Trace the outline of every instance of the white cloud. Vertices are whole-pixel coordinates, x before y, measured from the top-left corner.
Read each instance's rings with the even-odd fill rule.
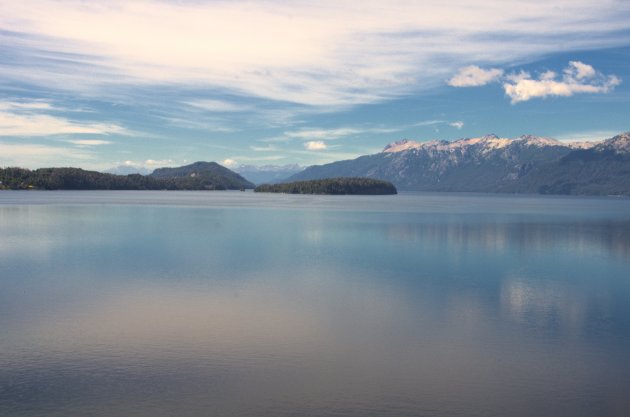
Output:
[[[53,110],[52,105],[48,102],[41,100],[37,100],[33,101],[8,101],[0,102],[0,110]]]
[[[112,143],[111,141],[101,140],[95,140],[97,139],[92,140],[88,139],[82,139],[78,140],[69,140],[68,142],[76,145],[85,146],[95,146],[111,144]]]
[[[560,141],[565,142],[599,142],[613,137],[619,133],[619,131],[607,130],[598,130],[594,131],[589,131],[571,132],[563,133],[559,135],[555,135],[554,138]]]
[[[322,141],[309,141],[304,143],[304,146],[306,150],[312,151],[325,150],[327,147],[326,143]]]
[[[571,0],[544,2],[483,0],[423,1],[391,0],[385,8],[380,0],[333,0],[281,2],[218,2],[137,0],[109,2],[87,2],[80,0],[0,0],[1,45],[15,54],[17,63],[3,62],[0,73],[1,78],[80,92],[112,93],[114,87],[169,85],[183,85],[216,88],[232,93],[317,106],[343,106],[382,101],[436,85],[466,63],[477,62],[498,65],[556,52],[612,46],[626,44],[629,3],[612,0]],[[470,76],[464,82],[483,82],[478,77]]]
[[[462,129],[464,125],[464,122],[462,121],[457,121],[449,123],[449,126],[454,127],[458,129]]]
[[[265,146],[250,146],[250,149],[257,152],[277,152],[279,149],[276,147],[272,145],[269,145]]]
[[[567,97],[581,93],[609,93],[622,81],[614,75],[605,75],[597,71],[591,66],[578,61],[570,61],[568,67],[564,69],[562,77],[551,71],[546,71],[536,78],[532,77],[529,73],[523,72],[507,77],[503,85],[506,95],[510,97],[512,104],[529,100],[535,98],[544,98],[550,96],[562,96]]]
[[[557,76],[556,72],[549,70],[548,70],[544,72],[538,77],[542,80],[553,80]],[[516,82],[520,79],[518,75],[515,77],[511,78],[512,80]],[[527,74],[523,72],[522,74],[523,78],[525,78],[529,77],[529,74]]]
[[[222,165],[228,168],[233,168],[238,166],[239,165],[237,161],[233,159],[227,158],[222,161],[221,164]]]
[[[4,101],[0,103],[0,136],[42,136],[66,134],[129,134],[122,126],[111,123],[85,122],[73,121],[62,117],[46,114],[46,112],[57,110],[50,103],[42,101],[20,102]]]
[[[357,128],[341,127],[343,128],[325,129],[305,129],[294,131],[284,132],[284,135],[291,138],[306,139],[310,139],[331,140],[340,138],[346,136],[359,134],[365,131]]]
[[[460,69],[452,78],[448,80],[448,85],[455,87],[469,87],[482,86],[499,80],[499,79],[503,74],[503,69],[493,68],[486,70],[474,65],[472,65]]]
[[[86,123],[73,121],[60,117],[41,114],[19,114],[0,111],[0,136],[43,136],[65,134],[125,134],[125,129],[115,124],[97,123]]]
[[[144,161],[144,165],[148,167],[155,167],[168,166],[173,164],[173,160],[169,159],[158,160],[148,159]]]
[[[194,107],[198,108],[212,112],[217,112],[221,113],[228,112],[240,112],[250,110],[250,107],[226,101],[221,100],[209,99],[202,99],[198,100],[193,100],[184,102],[184,103]]]
[[[570,61],[568,67],[564,71],[567,77],[574,78],[579,80],[587,78],[591,78],[596,77],[597,73],[591,65],[585,64],[579,61]]]
[[[412,127],[433,126],[446,123],[446,121],[442,120],[427,120],[425,121],[417,122],[411,125],[411,127]]]
[[[238,129],[227,125],[226,121],[213,119],[208,120],[198,117],[196,114],[193,118],[189,118],[166,116],[159,117],[171,125],[186,129],[203,130],[224,133],[230,133],[238,131]]]
[[[337,127],[339,128],[321,129],[302,129],[294,131],[290,131],[284,132],[284,136],[293,139],[307,139],[330,140],[335,140],[343,137],[368,134],[393,133],[401,130],[405,127],[388,128],[384,127]]]

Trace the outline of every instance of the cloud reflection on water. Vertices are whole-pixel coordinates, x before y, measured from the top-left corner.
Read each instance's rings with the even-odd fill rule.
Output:
[[[630,405],[621,387],[628,386],[627,311],[623,311],[629,289],[625,279],[630,244],[628,219],[540,219],[538,215],[439,214],[409,211],[389,213],[356,210],[264,209],[87,205],[83,206],[0,207],[0,227],[6,239],[0,241],[0,404],[17,416],[61,415],[194,416],[209,414],[242,416],[335,415],[358,416],[467,415],[473,409],[484,415],[585,415]],[[483,205],[483,197],[470,197],[471,203]]]

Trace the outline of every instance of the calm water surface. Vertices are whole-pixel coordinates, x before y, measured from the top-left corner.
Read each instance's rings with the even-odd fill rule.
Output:
[[[432,194],[407,194],[380,197],[263,195],[233,192],[0,192],[0,416],[176,416],[400,416],[630,416],[630,199]]]

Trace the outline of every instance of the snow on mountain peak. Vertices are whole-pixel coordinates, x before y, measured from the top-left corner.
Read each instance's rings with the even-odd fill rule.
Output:
[[[630,132],[624,132],[609,139],[599,144],[596,148],[599,149],[613,150],[618,153],[630,153]]]
[[[452,141],[439,140],[435,140],[423,142],[405,139],[394,142],[386,146],[382,152],[391,153],[401,152],[416,149],[430,149],[438,151],[453,151],[457,149],[461,149],[476,145],[482,148],[482,152],[487,152],[498,149],[504,148],[516,143],[522,146],[533,147],[559,146],[577,149],[587,149],[596,145],[596,143],[590,142],[562,142],[552,138],[535,136],[536,135],[523,135],[517,138],[501,138],[494,134],[490,134],[479,137],[471,138],[463,138]],[[630,143],[630,132],[616,136],[624,143]]]
[[[561,142],[557,140],[552,138],[542,137],[537,136],[528,134],[529,135],[524,135],[520,136],[517,140],[526,145],[531,146],[536,146],[540,147],[545,146],[567,146]]]
[[[382,152],[399,152],[410,149],[414,149],[421,148],[424,144],[421,142],[413,141],[406,139],[402,139],[386,145]]]

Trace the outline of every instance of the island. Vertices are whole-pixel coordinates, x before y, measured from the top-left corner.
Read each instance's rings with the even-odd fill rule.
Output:
[[[388,195],[397,194],[397,189],[391,182],[369,178],[359,177],[338,177],[315,180],[299,181],[286,183],[270,184],[264,184],[257,186],[253,191],[258,192],[287,193],[290,194],[318,194],[341,195]]]

